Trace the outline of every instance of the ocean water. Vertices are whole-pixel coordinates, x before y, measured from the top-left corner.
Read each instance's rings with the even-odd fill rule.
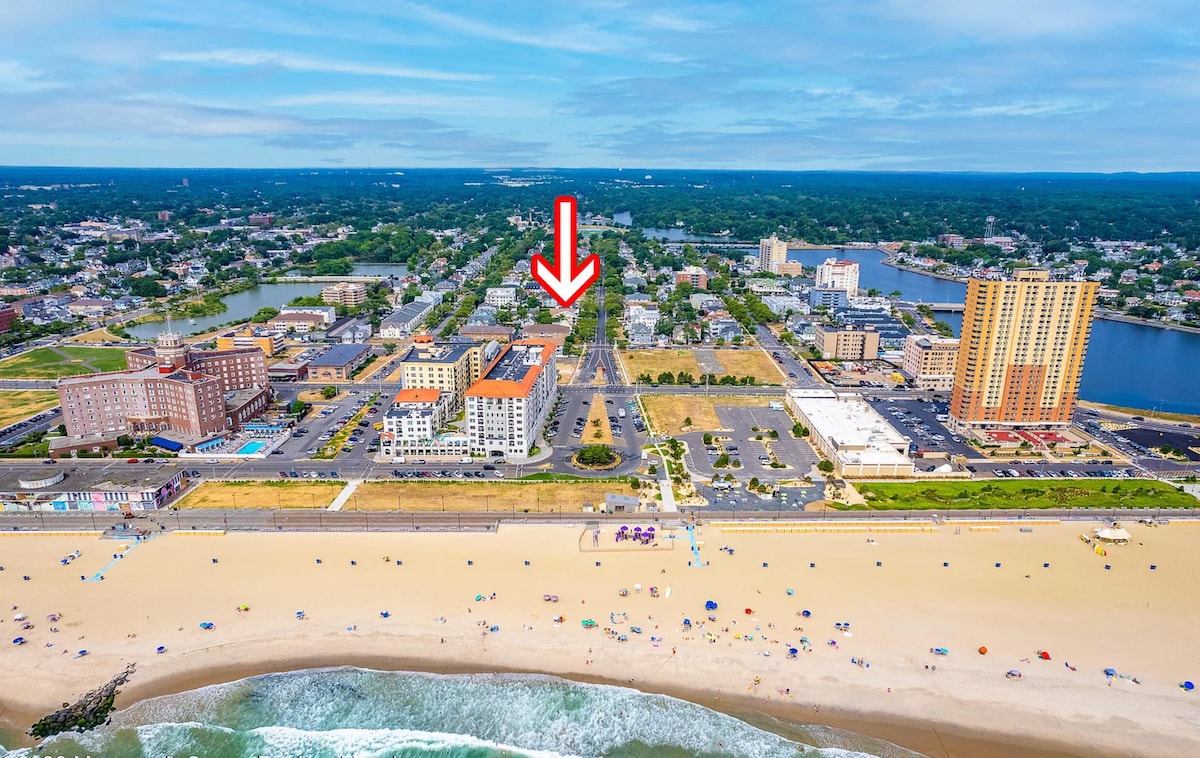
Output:
[[[682,700],[614,686],[577,683],[548,676],[496,674],[444,675],[337,668],[266,675],[145,701],[113,714],[111,724],[85,734],[60,735],[34,748],[5,752],[6,758],[28,758],[45,755],[88,755],[109,758],[157,758],[161,756],[320,758],[376,758],[408,756],[458,758],[598,756],[617,758],[762,758],[806,756],[908,758],[916,753],[868,738],[825,728],[789,724],[767,717],[751,717],[759,725]]]

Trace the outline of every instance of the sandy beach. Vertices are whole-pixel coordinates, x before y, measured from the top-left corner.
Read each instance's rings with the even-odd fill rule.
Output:
[[[1179,682],[1200,679],[1194,578],[1200,573],[1200,526],[1178,523],[1163,528],[1129,524],[1133,542],[1098,555],[1078,537],[1094,525],[1036,525],[1030,534],[1008,525],[990,533],[944,525],[935,533],[742,534],[707,524],[698,529],[699,567],[686,531],[655,549],[617,544],[608,530],[597,541],[580,526],[503,527],[498,533],[444,533],[165,535],[138,544],[86,536],[0,535],[0,720],[17,730],[106,681],[131,661],[138,667],[118,704],[262,673],[335,665],[444,672],[540,672],[667,693],[733,713],[765,712],[786,720],[844,727],[935,756],[1027,755],[1150,756],[1200,754],[1200,695],[1181,691]],[[20,612],[35,626],[23,632],[13,617]],[[80,581],[102,571],[103,581]]]

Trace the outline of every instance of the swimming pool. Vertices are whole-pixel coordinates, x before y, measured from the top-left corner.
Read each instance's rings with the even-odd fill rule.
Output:
[[[243,455],[249,455],[257,453],[267,444],[264,441],[255,441],[247,442],[236,451],[236,454]]]

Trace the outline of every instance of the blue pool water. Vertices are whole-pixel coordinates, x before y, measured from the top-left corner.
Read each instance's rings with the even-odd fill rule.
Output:
[[[262,441],[252,441],[246,443],[235,452],[240,455],[248,455],[257,453],[264,447],[266,443]]]

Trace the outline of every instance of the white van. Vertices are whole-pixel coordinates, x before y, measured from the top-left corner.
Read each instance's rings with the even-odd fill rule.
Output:
[[[727,490],[732,488],[732,486],[729,482],[725,481],[714,481],[711,486],[715,490]]]
[[[395,464],[406,464],[406,457],[402,456],[394,457],[392,461]]]
[[[943,423],[947,422],[951,419],[948,414],[939,414],[935,417],[938,422]]]
[[[470,457],[464,457],[459,460],[459,464],[470,464],[474,462],[474,459]]]

